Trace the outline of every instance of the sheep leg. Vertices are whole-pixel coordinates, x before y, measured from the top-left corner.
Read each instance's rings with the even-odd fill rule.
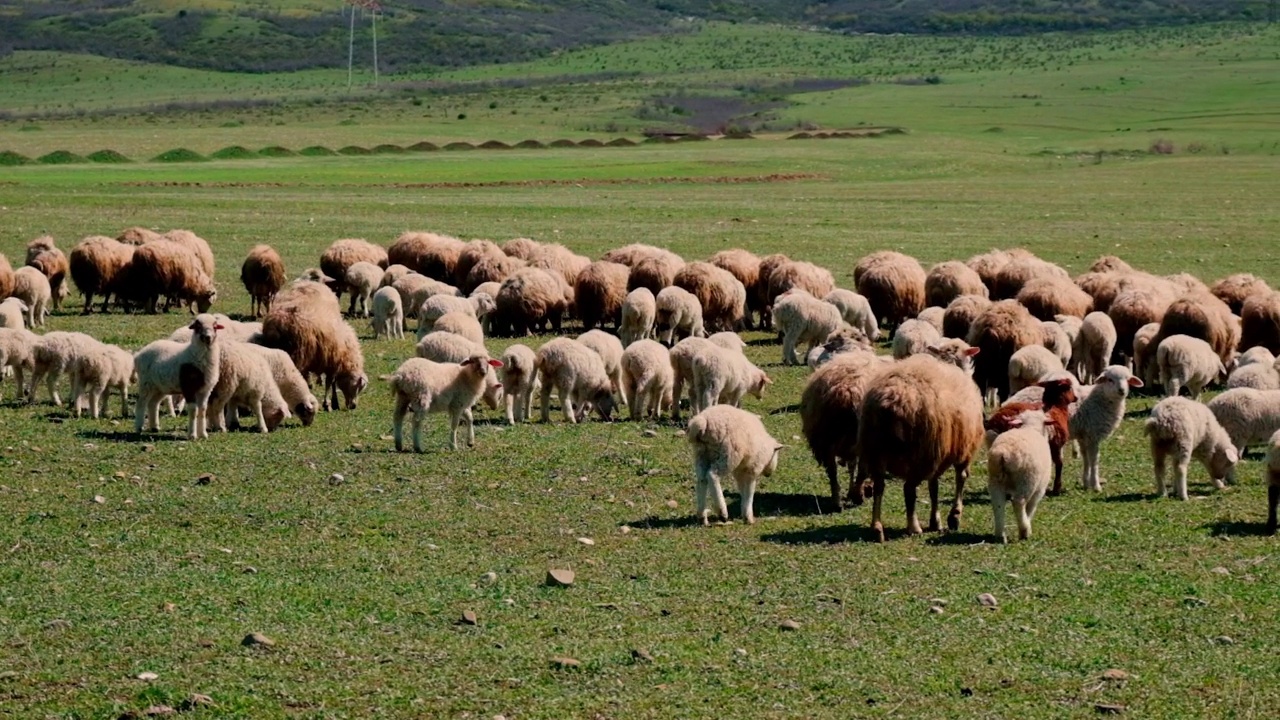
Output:
[[[421,429],[427,413],[427,405],[420,404],[413,409],[412,430],[414,453],[423,453],[421,442]],[[454,436],[451,442],[451,447],[456,450],[456,423],[453,428]]]
[[[714,494],[713,498],[716,502],[717,510],[722,521],[729,522],[730,518],[726,501],[724,495],[721,479],[721,475],[724,474],[726,469],[718,462],[715,467],[709,468],[708,474]]]
[[[1031,534],[1031,529],[1030,518],[1027,509],[1027,502],[1026,498],[1019,498],[1015,497],[1012,501],[1018,526],[1019,535],[1019,539],[1024,541],[1030,538]]]
[[[530,386],[524,389],[521,398],[518,418],[522,423],[528,420],[532,411],[532,403],[534,388],[531,384]]]
[[[91,314],[92,310],[92,303],[93,293],[86,293],[84,299],[84,304],[81,315],[87,315]]]
[[[994,534],[996,539],[1001,543],[1007,543],[1007,537],[1005,531],[1005,526],[1006,494],[1003,488],[993,484],[989,488],[990,500],[993,512],[994,524]]]
[[[737,480],[740,498],[741,510],[744,520],[748,524],[754,524],[755,520],[754,516],[753,507],[754,496],[756,491],[757,479],[749,474],[740,474]]]
[[[1276,484],[1271,484],[1268,488],[1268,518],[1265,530],[1267,535],[1275,535],[1277,531],[1277,508],[1280,503],[1280,485]]]
[[[883,495],[885,484],[884,477],[878,473],[872,477],[873,489],[873,512],[872,530],[875,535],[877,542],[881,543],[885,542],[885,538],[884,529],[882,521],[882,509]]]
[[[1153,438],[1152,445],[1152,452],[1156,491],[1160,497],[1166,497],[1168,493],[1165,483],[1166,467],[1166,463],[1165,450],[1157,445],[1157,443]]]
[[[257,421],[258,433],[269,433],[269,430],[263,409],[261,398],[254,403],[253,407]],[[232,413],[235,414],[235,408],[232,406]]]
[[[573,397],[573,392],[570,390],[563,390],[559,393],[561,396],[562,408],[565,419],[570,423],[575,424],[578,422],[578,414],[574,406]]]
[[[846,501],[853,506],[858,507],[863,504],[866,492],[865,483],[866,477],[856,476],[857,470],[856,463],[851,461],[846,465],[849,475],[849,485],[846,496]],[[837,511],[842,509],[837,503]]]
[[[474,429],[473,414],[471,409],[468,408],[463,411],[462,417],[467,421],[467,443],[468,447],[474,447]]]
[[[909,480],[904,480],[903,490],[907,521],[907,532],[911,535],[918,535],[922,533],[922,530],[918,520],[916,506],[918,494],[918,481]]]
[[[395,448],[397,452],[403,451],[403,422],[408,409],[409,402],[407,396],[397,392],[393,416],[393,432]]]
[[[1087,491],[1092,489],[1091,482],[1091,463],[1093,454],[1092,450],[1093,446],[1092,442],[1081,437],[1078,441],[1082,463],[1081,478],[1081,482],[1083,489]]]
[[[695,461],[696,514],[699,519],[704,526],[709,525],[707,506],[707,494],[709,486],[708,471],[707,463],[699,456]]]
[[[72,407],[73,417],[80,418],[82,413],[81,402],[81,397],[84,392],[83,381],[78,373],[73,373],[71,379],[71,389]]]
[[[90,415],[95,420],[100,418],[100,410],[102,398],[106,390],[106,387],[95,387],[90,390],[88,399]]]
[[[504,397],[505,412],[507,423],[511,425],[515,424],[515,418],[514,418],[517,399],[514,395],[509,394]]]
[[[541,412],[541,421],[544,423],[550,423],[550,405],[551,383],[544,381],[540,394]]]
[[[955,496],[952,507],[949,513],[947,524],[949,529],[954,532],[959,530],[964,508],[963,500],[965,487],[969,474],[969,465],[955,465]]]
[[[822,464],[826,472],[828,478],[833,506],[837,512],[842,509],[840,493],[840,487],[838,475],[838,466],[834,457],[827,457],[822,460]],[[852,495],[852,483],[849,490]]]
[[[783,344],[783,363],[788,365],[797,364],[795,351],[796,339],[793,333],[789,332],[784,335]]]
[[[1062,454],[1063,448],[1055,443],[1050,443],[1050,452],[1054,468],[1054,479],[1052,487],[1049,492],[1050,495],[1057,496],[1063,493],[1062,479],[1063,465],[1063,458]]]
[[[127,417],[129,413],[128,408],[128,383],[121,385],[120,389],[121,395],[121,417]]]
[[[1175,481],[1174,479],[1175,490],[1179,499],[1184,501],[1188,500],[1187,479],[1187,475],[1191,458],[1189,452],[1179,455],[1175,469]]]
[[[938,532],[941,528],[940,524],[939,505],[939,492],[940,476],[935,476],[929,480],[928,487],[930,498],[930,518],[928,528],[929,532]]]

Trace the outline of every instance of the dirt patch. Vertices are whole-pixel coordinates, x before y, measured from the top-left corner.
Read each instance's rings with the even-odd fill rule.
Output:
[[[195,182],[137,181],[118,183],[122,186],[135,187],[252,188],[342,187],[361,188],[424,189],[457,189],[478,188],[588,186],[744,184],[757,184],[819,180],[827,179],[824,175],[813,173],[777,173],[762,175],[730,176],[682,177],[670,176],[651,178],[589,179],[560,179],[478,182],[395,183],[361,184],[260,183],[238,182]]]

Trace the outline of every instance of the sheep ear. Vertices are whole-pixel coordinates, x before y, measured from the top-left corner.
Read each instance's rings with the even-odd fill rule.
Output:
[[[980,347],[969,347],[964,351],[964,355],[968,357],[974,357],[980,353]]]
[[[1022,417],[1018,417],[1013,419],[1009,423],[1009,428],[1018,428],[1022,427],[1026,423]]]
[[[1239,455],[1235,447],[1229,447],[1226,451],[1226,455],[1228,462],[1234,465],[1239,461]]]
[[[197,329],[198,327],[198,322],[194,320],[193,321],[188,327],[186,328],[193,331]]]
[[[212,328],[216,331],[225,329],[225,326],[219,323],[214,323],[216,324]]]
[[[499,360],[493,359],[489,359],[488,364],[492,367],[499,368],[503,367],[503,363]]]
[[[1143,382],[1140,378],[1136,377],[1137,376],[1128,378],[1128,383],[1131,387],[1140,388],[1144,386]]]

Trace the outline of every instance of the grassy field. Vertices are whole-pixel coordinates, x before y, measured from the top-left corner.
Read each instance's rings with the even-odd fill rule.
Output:
[[[629,423],[503,427],[485,410],[474,450],[448,452],[442,417],[429,419],[425,455],[392,452],[389,392],[376,381],[355,410],[324,414],[306,430],[292,423],[269,437],[240,432],[188,444],[176,427],[138,440],[126,419],[73,420],[63,408],[15,405],[12,380],[0,386],[0,707],[19,717],[111,718],[208,694],[215,704],[182,712],[189,717],[1009,717],[1088,717],[1117,704],[1131,717],[1269,717],[1278,702],[1275,540],[1259,536],[1266,509],[1258,456],[1244,462],[1240,485],[1217,493],[1196,466],[1190,503],[1155,499],[1141,422],[1154,399],[1135,398],[1119,434],[1104,446],[1102,496],[1072,490],[1043,504],[1032,542],[992,546],[983,463],[976,464],[962,532],[904,538],[901,493],[891,484],[886,512],[891,542],[869,543],[867,508],[832,514],[824,478],[805,450],[795,409],[806,373],[780,365],[780,346],[756,332],[748,352],[777,381],[764,400],[745,402],[787,446],[777,475],[762,484],[755,526],[695,527],[689,453],[677,426]],[[1259,37],[1179,49],[1164,61],[1134,42],[1131,60],[1106,59],[1045,71],[942,73],[956,84],[846,88],[787,111],[815,117],[820,100],[867,109],[839,124],[905,124],[911,133],[869,140],[707,142],[635,147],[157,164],[7,167],[0,183],[0,252],[19,261],[26,240],[48,231],[67,249],[80,237],[136,225],[192,228],[214,245],[224,313],[248,310],[237,269],[248,247],[266,241],[280,249],[292,274],[314,264],[329,241],[354,236],[388,244],[403,229],[430,229],[468,238],[534,236],[592,256],[629,241],[655,242],[695,259],[734,245],[821,262],[847,287],[855,260],[874,249],[897,248],[927,263],[1020,244],[1077,273],[1105,252],[1157,273],[1189,271],[1206,280],[1245,270],[1280,284],[1274,150],[1264,144],[1277,117]],[[382,125],[202,126],[170,117],[40,122],[40,132],[5,124],[0,145],[28,154],[109,146],[138,156],[176,146],[362,144],[447,135],[389,114]],[[136,348],[184,323],[183,316],[75,315],[76,297],[49,325]],[[515,92],[529,126],[500,136],[506,118],[458,126],[456,138],[569,135],[578,122],[540,108],[536,89]],[[357,321],[371,378],[413,354],[410,341],[372,341],[365,322]],[[1090,155],[1096,149],[1145,149],[1159,135],[1178,143],[1175,155]],[[579,580],[566,590],[541,585],[548,566],[573,567]],[[1115,83],[1091,113],[1075,93],[1106,78]],[[239,645],[253,631],[276,640],[270,650]],[[1113,62],[1151,91],[1120,88]],[[562,88],[588,106],[594,88]],[[558,655],[581,661],[577,669],[554,668]],[[994,611],[975,601],[985,591],[1000,600]],[[469,609],[479,625],[455,623]]]

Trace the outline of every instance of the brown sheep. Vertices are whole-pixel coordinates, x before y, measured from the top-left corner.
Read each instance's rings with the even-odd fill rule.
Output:
[[[342,391],[347,409],[356,409],[358,395],[368,386],[368,379],[364,372],[364,359],[356,333],[342,318],[336,305],[301,302],[276,303],[264,319],[261,340],[262,345],[286,351],[303,377],[318,376],[324,379],[323,406],[325,410],[338,410],[337,392]]]
[[[1128,274],[1135,271],[1127,262],[1116,256],[1112,255],[1105,255],[1100,257],[1092,263],[1088,269],[1089,273],[1107,273],[1107,272]]]
[[[1067,315],[1082,318],[1092,310],[1092,298],[1068,279],[1054,276],[1032,279],[1025,284],[1016,296],[1017,301],[1024,305],[1033,316],[1042,321],[1052,321],[1057,315]]]
[[[677,273],[673,284],[686,290],[696,297],[701,304],[704,326],[708,332],[735,331],[740,328],[744,318],[746,306],[745,290],[738,290],[743,287],[732,274],[707,262],[693,262],[687,264]]]
[[[860,273],[855,270],[856,278],[855,283],[857,292],[867,298],[876,317],[882,320],[882,327],[893,328],[905,321],[916,317],[925,308],[925,289],[926,273],[918,261],[908,256],[894,253],[877,262],[866,264]]]
[[[286,282],[286,274],[283,262],[278,252],[269,245],[259,244],[251,249],[242,264],[240,279],[251,298],[251,317],[258,317],[270,310],[273,299]]]
[[[650,245],[634,243],[607,252],[601,257],[602,261],[619,263],[633,268],[642,260],[655,257],[663,258],[678,268],[684,261],[680,256],[668,250]]]
[[[1092,298],[1092,306],[1094,311],[1104,312],[1108,311],[1116,296],[1131,286],[1137,274],[1102,271],[1098,272],[1090,271],[1076,277],[1074,281],[1077,287]]]
[[[1240,330],[1227,304],[1208,292],[1193,292],[1177,299],[1167,307],[1160,321],[1160,329],[1153,343],[1157,348],[1164,339],[1179,334],[1201,339],[1210,345],[1224,365],[1230,364],[1240,340]]]
[[[13,294],[14,288],[14,271],[7,257],[0,253],[0,298],[6,298]]]
[[[340,305],[336,297],[326,284],[318,281],[303,279],[297,279],[284,286],[277,294],[272,302],[272,309],[300,306],[306,306],[322,309],[326,312],[341,316]]]
[[[643,258],[633,265],[628,280],[628,291],[643,287],[650,290],[655,296],[664,288],[672,286],[677,273],[684,265],[683,260],[658,255]]]
[[[38,239],[32,243],[42,243],[47,239],[47,246],[41,245],[38,248],[29,243],[28,250],[27,265],[35,268],[45,275],[49,282],[53,307],[57,310],[61,308],[62,301],[69,293],[69,288],[65,286],[69,269],[69,262],[67,256],[58,248],[54,246],[52,237]]]
[[[953,531],[959,529],[963,511],[963,496],[970,465],[984,438],[982,399],[977,389],[963,371],[926,355],[918,355],[898,362],[879,374],[865,392],[859,417],[858,459],[858,480],[871,479],[873,495],[872,528],[878,541],[885,541],[881,511],[886,475],[903,479],[908,532],[915,535],[921,532],[915,509],[918,484],[928,481],[931,509],[928,530],[940,530],[938,506],[939,480],[949,467],[955,470],[955,497],[948,518],[948,527]]]
[[[215,277],[215,262],[213,253],[207,241],[188,230],[180,229],[174,229],[164,233],[163,238],[186,248],[195,255],[206,275],[211,279]]]
[[[991,297],[998,300],[1015,298],[1024,286],[1032,280],[1055,276],[1070,281],[1070,276],[1063,268],[1034,256],[1027,257],[1015,258],[1002,268],[997,276]]]
[[[610,321],[616,329],[619,325],[622,304],[627,294],[629,267],[620,263],[605,261],[598,261],[590,264],[578,275],[574,288],[574,293],[579,315],[586,330],[591,330]]]
[[[925,284],[925,298],[927,306],[946,308],[955,298],[965,295],[979,296],[985,298],[989,296],[989,291],[979,275],[967,265],[958,261],[948,261],[933,266],[926,277]]]
[[[1013,354],[1023,347],[1040,344],[1045,339],[1042,327],[1023,305],[1014,300],[1004,300],[993,303],[974,320],[966,342],[980,350],[975,360],[974,379],[986,395],[993,392],[1002,400],[1009,396],[1008,366]]]
[[[136,246],[165,239],[164,235],[149,229],[135,226],[126,229],[117,236],[116,240],[122,243]]]
[[[485,283],[501,283],[518,270],[526,267],[526,263],[518,257],[503,255],[496,257],[485,257],[472,266],[460,287],[464,292],[471,293]]]
[[[1264,293],[1251,295],[1243,304],[1241,312],[1241,333],[1240,349],[1244,350],[1258,346],[1265,347],[1274,354],[1280,353],[1280,292],[1270,291]]]
[[[201,313],[205,313],[216,299],[216,291],[211,278],[205,273],[197,256],[187,247],[171,241],[158,241],[136,247],[126,276],[116,293],[142,303],[148,313],[157,313],[158,297],[163,295],[170,299],[191,304]]]
[[[543,330],[548,322],[556,333],[560,330],[562,318],[567,309],[564,292],[560,280],[545,270],[534,268],[526,268],[518,271],[503,282],[495,299],[496,305],[491,324],[494,334],[521,336],[529,334],[531,330]]]
[[[1153,323],[1160,323],[1171,301],[1164,293],[1152,288],[1125,290],[1116,296],[1107,312],[1116,329],[1115,357],[1132,359],[1134,355],[1134,337],[1137,331],[1145,325]]]
[[[963,339],[967,338],[971,327],[975,319],[993,303],[984,295],[963,295],[956,298],[944,310],[942,333],[945,338]]]
[[[1016,259],[1034,258],[1033,254],[1022,248],[1008,250],[993,249],[989,252],[973,256],[967,260],[966,264],[977,273],[987,287],[990,293],[994,293],[996,282],[1000,272],[1011,262]]]
[[[1176,294],[1180,295],[1196,293],[1210,294],[1209,287],[1202,282],[1199,278],[1189,273],[1179,273],[1171,275],[1165,276],[1163,280],[1175,288]]]
[[[534,258],[540,250],[541,244],[529,238],[519,237],[507,241],[502,246],[502,250],[506,255],[525,261],[526,263]]]
[[[772,301],[769,295],[769,285],[771,276],[776,269],[784,264],[791,262],[790,258],[784,254],[779,253],[762,257],[760,261],[760,269],[756,287],[754,291],[757,304],[761,309],[760,326],[765,329],[771,326],[771,313]]]
[[[799,410],[804,435],[815,459],[824,469],[828,477],[833,507],[838,511],[842,508],[838,472],[841,465],[847,468],[850,478],[846,499],[850,505],[861,505],[863,498],[863,486],[856,481],[858,422],[863,396],[872,378],[880,371],[889,367],[870,352],[853,352],[838,355],[818,369],[809,379],[802,393]]]
[[[475,239],[466,243],[460,253],[459,258],[454,270],[454,279],[453,284],[463,289],[464,292],[469,292],[471,288],[466,285],[469,273],[479,263],[484,260],[503,259],[507,257],[501,248],[495,243],[489,240]]]
[[[735,248],[717,252],[708,259],[711,264],[727,271],[740,281],[747,290],[747,313],[745,318],[747,327],[753,329],[757,327],[752,316],[762,313],[762,300],[757,288],[760,278],[761,258],[744,249]]]
[[[362,239],[341,239],[332,243],[322,254],[320,260],[320,268],[324,274],[333,279],[329,285],[339,299],[348,289],[346,279],[348,269],[357,262],[368,262],[385,270],[389,263],[389,256],[386,249]]]
[[[550,271],[559,276],[568,287],[572,288],[580,272],[593,262],[588,258],[574,253],[562,245],[555,243],[541,245],[539,253],[534,259],[529,262],[529,267]]]
[[[401,264],[420,274],[433,279],[445,282],[453,282],[455,268],[464,245],[462,241],[454,237],[426,232],[409,231],[401,234],[387,250],[386,264]]]
[[[1245,301],[1249,296],[1270,293],[1271,289],[1265,281],[1251,274],[1241,273],[1227,276],[1215,282],[1209,291],[1228,305],[1234,313],[1238,314],[1242,312]]]
[[[884,250],[871,253],[860,258],[854,267],[852,276],[856,285],[866,271],[876,265],[885,262],[903,262],[915,259],[908,255],[895,251]]]
[[[835,289],[835,283],[831,271],[809,262],[794,260],[777,265],[769,275],[767,299],[771,306],[780,296],[793,289],[803,289],[816,298],[824,298]]]
[[[74,283],[84,297],[83,314],[91,314],[93,295],[102,295],[102,312],[106,312],[111,295],[116,292],[117,286],[126,276],[134,254],[135,246],[102,236],[91,236],[83,239],[72,248],[69,258],[69,272]]]

